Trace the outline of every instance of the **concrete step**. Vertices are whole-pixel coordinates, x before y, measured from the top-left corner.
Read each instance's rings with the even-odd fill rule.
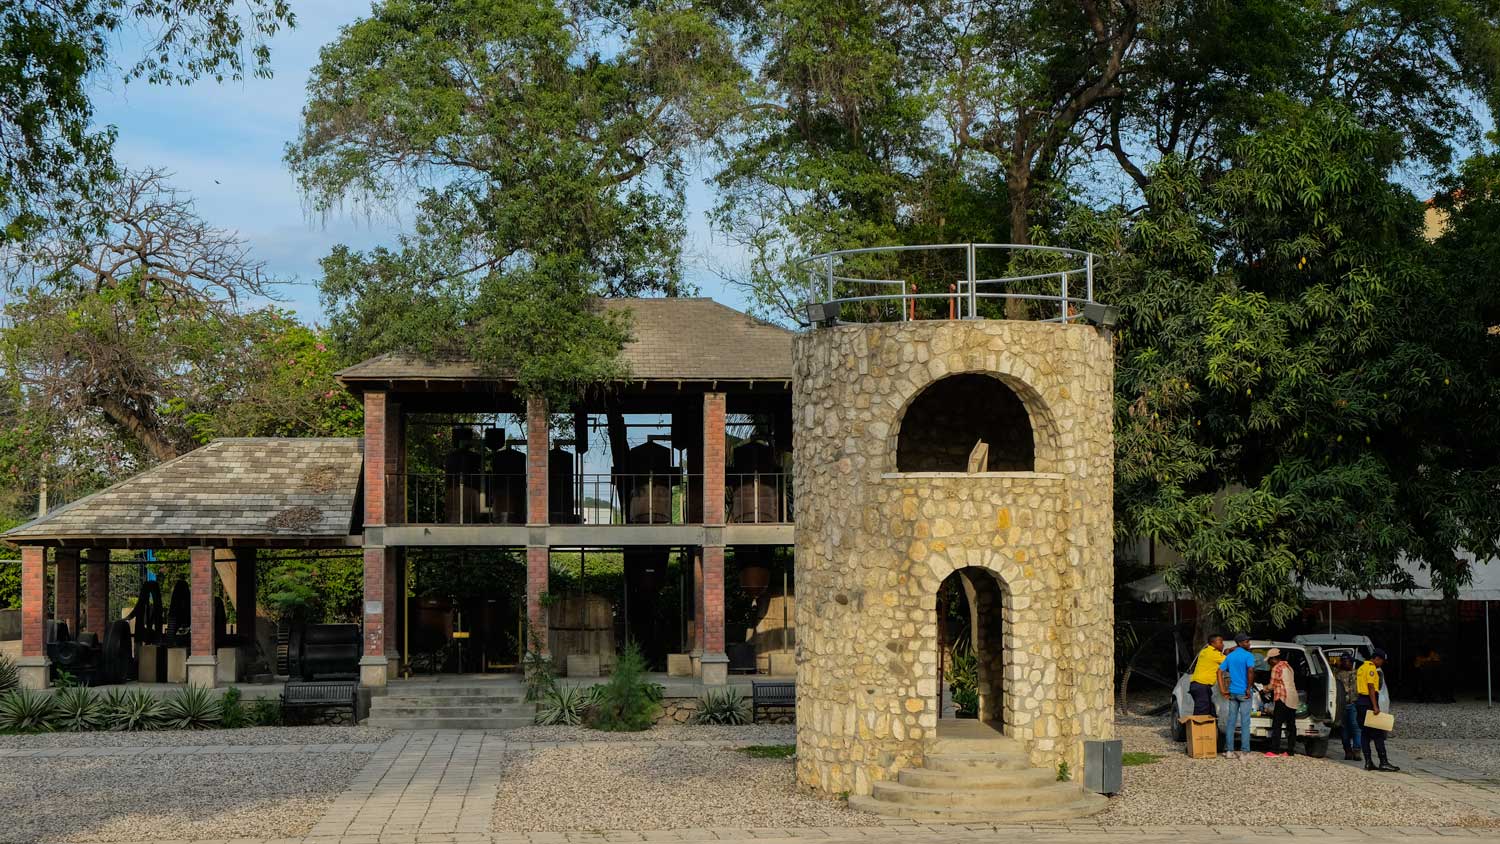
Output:
[[[930,745],[929,752],[942,754],[959,753],[1012,754],[1026,755],[1025,747],[1019,742],[995,732],[984,737],[944,737],[940,730],[939,737]]]
[[[533,721],[532,717],[503,717],[493,716],[416,718],[394,717],[373,714],[362,723],[366,726],[403,730],[496,730],[513,729],[532,725]]]
[[[408,718],[487,717],[519,717],[530,718],[534,716],[536,709],[534,705],[515,704],[496,706],[436,706],[423,703],[376,706],[372,704],[370,712],[371,717]]]
[[[431,683],[419,685],[405,682],[398,684],[393,684],[386,687],[386,696],[397,697],[423,697],[440,696],[519,697],[524,694],[524,688],[517,683],[465,684]]]
[[[1056,784],[1055,772],[1039,768],[1010,768],[995,770],[968,770],[957,772],[923,767],[904,769],[898,773],[897,780],[900,784],[917,788],[960,790],[1004,789],[1021,789]]]
[[[372,706],[379,705],[399,706],[414,705],[457,706],[499,706],[524,704],[524,699],[520,696],[504,695],[488,696],[466,695],[401,695],[371,696]]]
[[[929,788],[906,785],[899,782],[883,781],[874,784],[871,796],[881,802],[935,808],[952,808],[968,810],[1002,810],[1018,808],[1044,808],[1072,803],[1082,797],[1082,790],[1075,784],[1054,782],[1049,784],[1000,789],[989,788],[969,789]]]
[[[1107,807],[1108,800],[1095,794],[1080,794],[1077,799],[1069,803],[1044,807],[1018,806],[1014,807],[970,808],[932,807],[884,802],[869,796],[853,796],[848,800],[851,808],[887,817],[937,822],[968,823],[1019,823],[1075,820],[1095,814]]]
[[[1027,770],[1032,768],[1028,757],[1020,753],[931,753],[926,756],[923,767],[931,770],[958,773],[972,773],[1002,771]]]

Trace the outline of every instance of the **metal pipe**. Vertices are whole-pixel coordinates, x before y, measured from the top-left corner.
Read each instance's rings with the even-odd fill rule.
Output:
[[[1069,315],[1068,302],[1068,296],[1067,273],[1060,274],[1061,286],[1061,298],[1060,302],[1061,312],[1061,320],[1066,321]]]
[[[976,257],[975,246],[972,242],[966,245],[967,280],[969,284],[969,311],[968,318],[973,319],[977,318],[977,305],[975,280],[976,276]]]
[[[1490,626],[1490,600],[1485,600],[1485,607],[1486,666],[1487,696],[1489,709],[1494,707],[1493,690],[1493,662],[1491,654],[1492,644]]]
[[[1085,257],[1086,281],[1086,297],[1087,301],[1092,302],[1094,298],[1093,293],[1093,255],[1090,251]]]

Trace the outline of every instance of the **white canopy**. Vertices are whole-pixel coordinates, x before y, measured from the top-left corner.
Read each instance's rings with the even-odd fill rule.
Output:
[[[1416,586],[1413,590],[1376,589],[1351,596],[1336,588],[1308,585],[1303,586],[1303,594],[1308,601],[1318,602],[1356,600],[1367,597],[1379,600],[1443,600],[1443,591],[1432,586],[1430,573],[1415,560],[1403,559],[1400,564],[1411,574]],[[1459,589],[1457,599],[1467,601],[1483,601],[1500,600],[1500,560],[1491,560],[1473,566],[1471,582]],[[1175,592],[1168,584],[1164,573],[1157,572],[1129,583],[1126,587],[1134,598],[1145,602],[1158,603],[1192,598],[1190,591]],[[1462,551],[1459,556],[1473,562],[1473,555]]]

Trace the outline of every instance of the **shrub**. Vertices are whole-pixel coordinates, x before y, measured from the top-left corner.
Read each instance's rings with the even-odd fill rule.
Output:
[[[638,646],[633,642],[628,644],[620,656],[609,680],[599,688],[598,700],[590,710],[588,720],[589,726],[601,730],[618,732],[646,730],[652,726],[660,708],[652,696],[651,684],[644,680],[646,665]]]
[[[165,710],[163,702],[158,698],[143,690],[117,689],[106,694],[103,702],[108,730],[119,732],[160,730],[165,722]]]
[[[247,721],[247,715],[242,702],[242,692],[236,687],[231,686],[225,690],[220,700],[221,712],[221,726],[225,728],[239,728],[245,726]]]
[[[598,697],[600,687],[596,686],[586,688],[577,686],[556,685],[546,693],[539,706],[535,718],[535,723],[541,725],[576,726],[582,724]]]
[[[259,698],[252,702],[247,713],[248,724],[252,726],[281,726],[283,722],[283,712],[279,701],[269,698]]]
[[[945,672],[945,678],[949,686],[957,718],[973,718],[978,716],[979,701],[978,686],[978,663],[977,656],[971,648],[960,648],[956,646],[950,653]]]
[[[692,722],[701,725],[726,725],[735,726],[750,723],[750,708],[738,690],[730,688],[710,690],[699,698],[697,711],[693,715]]]
[[[219,726],[222,716],[222,704],[213,693],[205,688],[197,686],[189,686],[167,698],[164,704],[165,725],[169,728],[180,729],[207,729]]]
[[[522,658],[526,690],[524,700],[529,703],[543,700],[557,685],[555,676],[550,658],[542,652],[539,640],[528,623],[525,630],[525,638],[528,646]]]
[[[98,693],[91,689],[83,687],[74,687],[58,691],[54,696],[54,725],[56,729],[70,731],[92,731],[104,728],[107,723],[104,702]]]
[[[77,688],[80,684],[77,678],[71,673],[63,669],[59,669],[54,673],[52,684],[55,689],[62,690]]]
[[[19,674],[17,665],[8,655],[0,654],[0,694],[15,688],[19,685]]]
[[[0,731],[17,732],[45,732],[53,729],[53,720],[55,713],[55,703],[53,697],[49,694],[17,688],[0,695]]]

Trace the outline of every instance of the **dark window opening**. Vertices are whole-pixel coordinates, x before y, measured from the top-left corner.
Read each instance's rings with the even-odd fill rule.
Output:
[[[1031,421],[1022,400],[1000,379],[980,374],[963,374],[942,379],[928,386],[909,406],[901,422],[897,451],[897,467],[900,472],[964,472],[968,470],[969,458],[977,443],[982,441],[988,445],[988,471],[1034,471],[1034,446]]]

